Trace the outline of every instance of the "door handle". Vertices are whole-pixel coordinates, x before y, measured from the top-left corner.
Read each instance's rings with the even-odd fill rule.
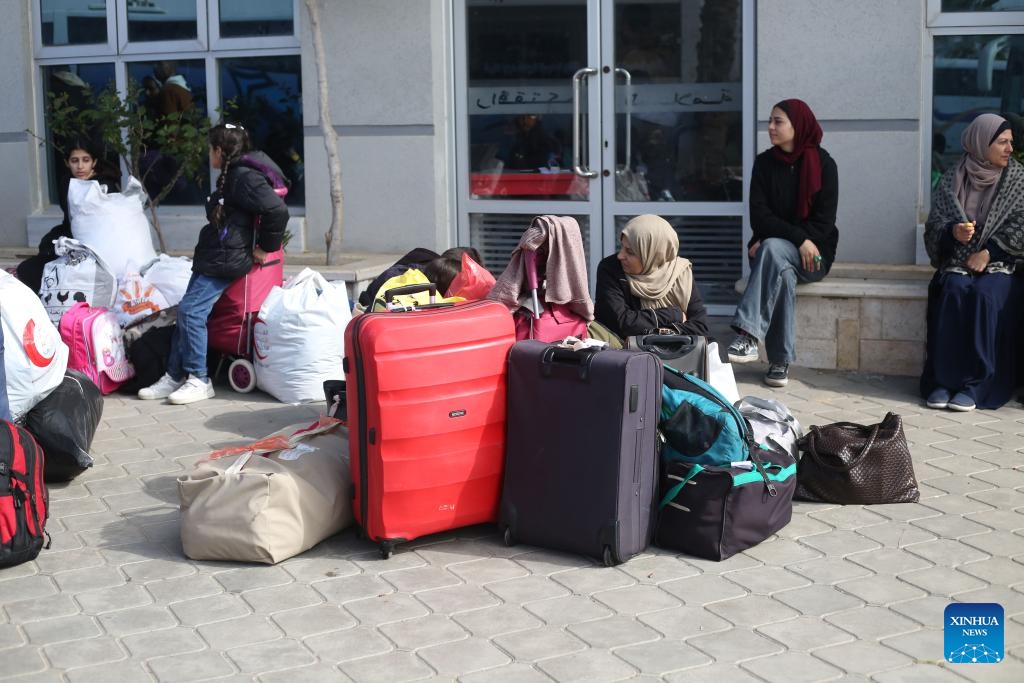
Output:
[[[632,108],[631,74],[627,69],[617,66],[614,70],[617,75],[622,75],[625,81],[626,93],[625,116],[626,114],[625,131],[625,163],[620,167],[616,165],[616,174],[620,175],[629,169],[631,161],[631,148]]]
[[[586,77],[597,74],[598,70],[594,68],[584,67],[575,72],[572,77],[573,113],[572,138],[573,144],[573,172],[580,177],[589,178],[597,177],[598,173],[582,166],[581,153],[581,132],[580,119],[581,115],[580,104],[580,92],[582,80]]]

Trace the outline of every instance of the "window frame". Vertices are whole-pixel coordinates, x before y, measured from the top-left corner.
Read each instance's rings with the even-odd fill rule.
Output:
[[[293,48],[298,49],[301,45],[302,26],[301,19],[303,13],[300,6],[301,0],[291,0],[293,17],[293,30],[292,35],[232,37],[220,37],[220,0],[207,0],[209,9],[209,25],[210,51],[241,50],[251,49],[251,41],[258,38],[263,46],[268,49],[281,48]]]
[[[943,12],[941,8],[942,0],[927,0],[926,11],[926,28],[982,28],[1004,26],[1024,25],[1024,11],[986,11],[964,12]]]
[[[219,62],[223,59],[286,56],[302,56],[301,43],[300,0],[291,0],[293,15],[293,32],[291,36],[219,38],[219,0],[195,0],[197,7],[197,40],[127,42],[127,11],[123,0],[107,0],[107,43],[60,46],[42,46],[42,17],[41,0],[31,0],[33,15],[33,82],[37,84],[36,97],[35,130],[45,132],[47,86],[43,76],[44,68],[64,64],[86,64],[109,63],[113,65],[115,86],[122,97],[127,90],[128,65],[135,62],[164,60],[185,61],[202,60],[206,83],[206,116],[215,124],[219,118],[218,109],[222,98],[222,85],[219,79]],[[39,158],[39,194],[43,208],[56,206],[49,198],[47,189],[53,169],[51,155],[42,153]],[[197,205],[165,205],[176,214],[189,215],[202,212],[204,207]],[[211,168],[209,172],[210,187],[215,183],[218,172]],[[292,209],[304,210],[304,205],[294,205]]]
[[[932,191],[931,182],[931,150],[934,125],[935,38],[946,36],[1024,35],[1024,11],[952,12],[941,12],[941,0],[926,0],[926,43],[922,54],[921,115],[921,164],[920,169],[922,206],[923,216],[930,211]]]

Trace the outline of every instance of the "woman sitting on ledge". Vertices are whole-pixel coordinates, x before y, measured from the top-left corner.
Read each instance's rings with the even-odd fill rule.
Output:
[[[1000,116],[985,113],[975,118],[962,134],[961,141],[965,154],[954,167],[946,171],[933,193],[931,210],[925,229],[925,243],[932,265],[938,269],[929,286],[927,348],[920,390],[929,408],[969,411],[976,407],[997,409],[1011,399],[1015,383],[1019,335],[1024,301],[1024,283],[1018,273],[1024,266],[1024,167],[1011,157],[1012,135],[1009,123]]]

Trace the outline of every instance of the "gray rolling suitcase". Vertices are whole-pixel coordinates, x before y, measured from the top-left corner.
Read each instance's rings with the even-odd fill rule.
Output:
[[[499,520],[507,545],[519,542],[598,557],[608,566],[623,562],[647,548],[653,526],[653,508],[658,479],[657,426],[661,401],[662,365],[650,352],[622,350],[571,350],[536,341],[520,341],[513,346],[509,356],[507,452]]]

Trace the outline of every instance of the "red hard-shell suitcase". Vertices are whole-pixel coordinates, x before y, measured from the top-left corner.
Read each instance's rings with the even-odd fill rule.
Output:
[[[354,514],[366,537],[379,543],[382,557],[389,557],[396,543],[439,531],[496,520],[504,464],[505,438],[507,355],[515,340],[512,316],[504,305],[487,300],[406,312],[373,312],[354,317],[346,329],[344,368],[346,381]]]
[[[657,425],[661,403],[662,365],[651,352],[624,350],[567,349],[533,340],[516,342],[509,355],[509,396],[507,454],[499,524],[504,530],[506,544],[519,542],[601,558],[606,565],[618,564],[643,551],[649,544],[658,479]]]

